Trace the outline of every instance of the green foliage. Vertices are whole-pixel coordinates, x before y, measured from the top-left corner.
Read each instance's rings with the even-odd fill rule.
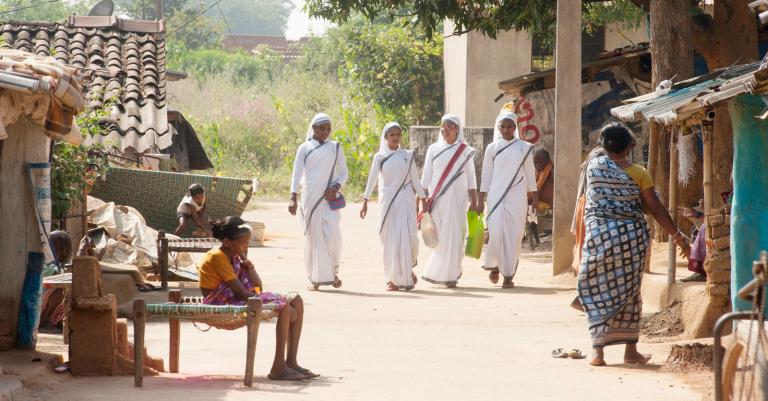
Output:
[[[420,123],[437,119],[443,104],[443,87],[442,38],[429,39],[403,25],[401,21],[386,23],[371,23],[361,18],[356,18],[338,28],[330,30],[324,37],[313,38],[304,49],[303,57],[296,63],[305,71],[318,71],[329,74],[336,74],[340,80],[369,101],[380,106],[405,123]]]
[[[326,35],[309,41],[298,58],[289,62],[263,49],[255,54],[226,52],[218,50],[201,50],[169,53],[169,67],[188,71],[193,78],[169,84],[170,101],[185,114],[195,128],[214,165],[213,173],[227,176],[258,177],[262,188],[274,195],[286,196],[290,181],[290,173],[297,147],[304,141],[309,119],[319,111],[329,113],[334,121],[332,139],[342,142],[350,172],[350,178],[345,191],[353,196],[362,192],[372,157],[378,149],[380,130],[387,122],[396,120],[406,127],[422,121],[437,121],[443,102],[442,40],[429,40],[399,23],[371,23],[359,18],[353,24],[330,29]]]
[[[194,49],[216,46],[219,42],[224,25],[220,18],[216,16],[216,10],[209,10],[203,13],[207,9],[217,0],[164,0],[164,15],[166,31],[167,48]],[[126,0],[116,3],[116,14],[123,14],[135,19],[155,19],[155,2],[150,0],[131,1]]]
[[[3,0],[0,3],[0,12],[5,12],[0,16],[2,20],[33,21],[50,21],[61,22],[67,19],[67,17],[76,7],[67,2],[62,1],[58,1],[47,3],[48,0]]]
[[[614,0],[607,2],[584,3],[583,21],[586,31],[591,33],[598,27],[611,23],[618,23],[621,30],[633,30],[638,28],[647,15],[646,13],[630,0]]]
[[[228,52],[212,49],[189,50],[176,48],[168,52],[168,64],[170,69],[184,70],[203,84],[210,76],[229,75],[235,81],[242,84],[258,84],[265,85],[274,81],[275,75],[280,73],[282,68],[282,60],[280,56],[268,48],[262,47],[255,54],[242,51],[234,52]]]
[[[272,36],[283,36],[288,18],[293,8],[292,2],[288,0],[228,0],[221,3],[220,7],[229,28],[233,34],[267,35]]]
[[[430,35],[440,32],[442,21],[449,20],[454,24],[454,34],[478,31],[494,39],[501,30],[525,30],[543,46],[552,48],[556,22],[555,13],[557,0],[512,0],[501,2],[497,0],[468,1],[464,0],[440,1],[398,0],[307,0],[306,7],[311,15],[323,17],[337,23],[347,22],[359,12],[371,20],[385,16],[401,15],[405,9],[413,22]],[[644,14],[631,0],[608,0],[601,2],[582,2],[583,16],[587,29],[610,22],[621,22],[630,25],[637,25]]]
[[[78,205],[83,198],[83,191],[90,189],[98,177],[106,173],[108,168],[107,159],[104,146],[98,144],[89,146],[60,142],[55,144],[52,155],[51,168],[52,215],[54,222],[64,218],[72,207]],[[112,101],[108,101],[100,108],[87,108],[75,118],[83,136],[84,137],[100,134],[103,127],[99,124],[99,120],[107,116],[112,105]]]

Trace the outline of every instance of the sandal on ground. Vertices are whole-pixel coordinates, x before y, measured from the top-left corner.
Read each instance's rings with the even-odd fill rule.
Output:
[[[305,379],[313,379],[321,376],[320,375],[320,374],[315,373],[308,369],[298,366],[300,367],[293,368],[293,370],[305,376]]]
[[[308,288],[309,291],[318,291],[319,289],[319,285],[315,284],[311,284]]]
[[[566,355],[570,358],[573,359],[585,359],[586,357],[586,355],[582,353],[579,349],[573,349]]]
[[[269,374],[268,377],[270,380],[283,381],[298,381],[303,380],[308,376],[305,374],[289,368],[286,368],[277,375]]]
[[[493,284],[497,284],[499,280],[500,274],[501,273],[497,270],[493,270],[489,275],[489,279]]]
[[[336,277],[334,282],[332,286],[334,287],[332,288],[341,288],[342,286],[342,281],[337,277]]]
[[[451,282],[453,283],[447,283],[445,284],[446,288],[451,289],[455,289],[457,287],[457,283],[455,282]]]
[[[515,285],[513,281],[509,280],[510,281],[505,280],[502,285],[502,288],[507,289],[511,289],[515,287]]]
[[[566,353],[562,348],[559,348],[552,350],[551,355],[554,358],[568,358],[568,353]]]
[[[387,283],[386,291],[398,291],[399,288],[391,282]]]

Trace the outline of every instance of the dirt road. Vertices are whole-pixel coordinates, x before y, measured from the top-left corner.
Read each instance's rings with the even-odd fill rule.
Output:
[[[250,219],[265,222],[270,240],[265,248],[250,250],[268,290],[301,292],[307,303],[307,312],[299,362],[324,376],[318,380],[303,383],[273,382],[266,379],[274,347],[274,325],[263,325],[259,337],[255,386],[243,389],[241,377],[244,365],[245,331],[200,331],[188,323],[182,326],[181,374],[145,379],[145,388],[136,390],[130,377],[100,378],[64,378],[26,394],[26,399],[67,401],[160,399],[165,400],[336,400],[556,400],[583,401],[654,400],[699,401],[703,395],[680,377],[659,370],[669,348],[663,344],[640,344],[640,350],[654,354],[651,365],[641,367],[621,366],[622,348],[607,348],[608,367],[591,368],[585,360],[553,359],[549,353],[554,347],[579,348],[589,353],[590,344],[584,317],[567,306],[574,295],[573,282],[551,280],[549,262],[540,260],[522,260],[514,290],[502,290],[490,283],[476,260],[466,260],[458,290],[449,290],[419,282],[416,291],[389,293],[385,291],[376,223],[379,210],[375,205],[364,223],[357,216],[358,204],[345,209],[342,223],[345,245],[341,274],[343,289],[307,293],[302,261],[303,239],[295,218],[289,216],[282,205],[272,204],[247,214]],[[148,329],[148,347],[153,355],[167,355],[167,326],[154,322]],[[420,261],[425,261],[429,250],[422,248]]]

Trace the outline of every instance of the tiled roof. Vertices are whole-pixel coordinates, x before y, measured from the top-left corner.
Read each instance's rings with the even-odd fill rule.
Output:
[[[122,151],[131,148],[140,153],[155,147],[162,149],[171,145],[171,132],[167,121],[165,47],[162,21],[138,21],[124,20],[113,17],[73,17],[66,23],[8,22],[2,25],[0,36],[9,47],[26,51],[39,55],[50,55],[71,66],[92,70],[92,79],[85,83],[86,105],[92,107],[111,104],[111,114],[103,122],[107,128],[105,135],[92,138],[93,142],[114,144]]]

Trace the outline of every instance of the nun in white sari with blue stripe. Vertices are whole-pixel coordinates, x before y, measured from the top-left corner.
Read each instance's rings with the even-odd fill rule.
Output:
[[[378,181],[379,203],[382,209],[377,227],[383,249],[383,258],[387,291],[412,290],[417,281],[412,269],[416,265],[419,247],[416,220],[417,198],[425,198],[425,192],[420,182],[413,152],[401,148],[402,127],[396,121],[386,125],[382,131],[380,148],[373,159],[363,199],[363,205],[359,215],[364,219],[368,210],[368,202]]]
[[[301,225],[305,236],[305,244],[304,255],[306,272],[311,285],[310,289],[316,290],[323,285],[333,285],[336,289],[342,285],[338,275],[338,271],[342,249],[342,239],[339,225],[341,219],[339,210],[332,210],[328,200],[334,199],[349,177],[343,150],[339,143],[330,140],[331,120],[329,116],[319,112],[310,122],[306,136],[306,141],[299,146],[294,163],[291,185],[291,199],[288,212],[295,215],[299,211]],[[301,188],[301,202],[297,205],[297,194]]]

